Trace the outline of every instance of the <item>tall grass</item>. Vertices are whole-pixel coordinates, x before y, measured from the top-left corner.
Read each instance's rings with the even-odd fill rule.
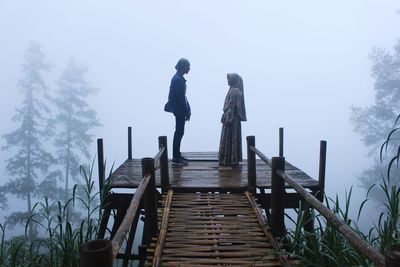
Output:
[[[344,238],[335,227],[328,222],[319,213],[312,217],[316,222],[315,232],[311,233],[303,231],[304,226],[307,222],[306,210],[302,209],[297,209],[297,220],[287,216],[297,227],[293,230],[288,231],[287,238],[289,249],[299,256],[302,261],[302,266],[374,266],[362,253],[353,247],[351,243]],[[337,195],[335,199],[325,197],[326,206],[336,215],[357,232],[368,242],[374,246],[384,255],[391,245],[400,243],[400,212],[399,208],[400,198],[400,190],[398,185],[389,186],[386,179],[382,179],[382,183],[378,185],[377,189],[382,191],[386,198],[383,204],[385,208],[379,215],[377,220],[367,233],[363,233],[359,228],[357,224],[359,218],[368,199],[369,189],[366,198],[361,204],[359,208],[358,216],[356,220],[351,219],[349,215],[352,189],[346,195],[344,204],[341,203]]]
[[[84,243],[96,238],[99,223],[99,219],[101,215],[100,208],[99,192],[94,188],[93,173],[93,163],[90,169],[81,168],[81,174],[84,179],[84,184],[80,185],[74,185],[72,196],[65,204],[59,201],[49,202],[48,197],[34,205],[32,214],[28,219],[25,230],[25,235],[8,241],[4,238],[6,229],[5,225],[0,225],[0,266],[3,267],[37,267],[48,267],[52,266],[73,267],[79,266],[79,246]],[[27,234],[27,228],[29,223],[33,223],[38,229],[41,237],[33,241],[29,241]],[[78,211],[81,206],[83,207],[83,215]]]
[[[297,216],[296,220],[287,215],[288,218],[296,225],[295,229],[288,231],[287,235],[288,249],[300,257],[302,266],[335,266],[339,267],[346,266],[372,266],[363,254],[354,248],[350,242],[345,239],[335,227],[319,214],[312,213],[311,219],[308,215],[307,209],[299,209],[296,210]],[[325,197],[325,201],[327,208],[331,210],[335,215],[341,218],[344,222],[362,235],[357,226],[349,216],[352,188],[348,193],[346,192],[345,201],[342,205],[337,195],[335,199]],[[315,227],[314,232],[307,232],[302,230],[310,219],[315,220]]]
[[[391,180],[391,174],[399,174],[398,170],[393,171],[393,168],[399,164],[400,158],[400,144],[397,150],[397,154],[390,159],[387,169],[387,173],[382,175],[380,182],[371,186],[367,192],[365,200],[359,206],[357,220],[352,220],[349,216],[352,190],[345,194],[345,200],[344,204],[340,203],[338,196],[334,199],[329,198],[325,196],[325,202],[327,207],[336,215],[345,221],[347,225],[360,234],[366,241],[370,243],[384,255],[391,245],[400,243],[400,194],[399,177],[395,177],[394,181]],[[289,231],[286,238],[289,249],[298,255],[302,261],[302,266],[373,266],[360,251],[356,249],[339,233],[335,227],[319,214],[315,214],[310,218],[316,220],[317,226],[313,233],[303,231],[309,217],[306,209],[297,209],[297,220],[287,216],[297,227],[293,230]],[[378,190],[376,193],[384,196],[383,203],[380,203],[384,208],[371,228],[365,234],[358,228],[357,223],[364,208],[369,199],[369,195],[372,190]],[[394,128],[389,134],[380,151],[381,162],[383,158],[383,151],[387,151],[389,143],[394,140],[393,136],[400,128]],[[400,116],[396,119],[396,123],[400,120]]]

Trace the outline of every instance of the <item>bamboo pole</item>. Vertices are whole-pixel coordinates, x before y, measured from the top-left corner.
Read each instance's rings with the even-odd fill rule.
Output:
[[[257,204],[252,197],[250,192],[246,190],[245,194],[252,208],[254,213],[256,216],[259,223],[270,243],[273,247],[275,249],[280,252],[280,248],[279,245],[273,235],[269,229],[267,229],[262,216],[258,207]],[[289,267],[291,266],[286,255],[279,255],[280,262],[283,264],[281,265],[285,267]]]
[[[385,260],[384,256],[375,249],[371,244],[367,242],[362,238],[351,228],[342,220],[334,214],[327,208],[316,198],[308,192],[300,185],[289,175],[284,173],[284,171],[278,170],[277,173],[291,186],[298,192],[300,196],[304,198],[313,207],[338,229],[346,238],[348,240],[368,258],[375,264],[379,267],[385,267]]]
[[[273,165],[272,164],[271,161],[272,160],[267,157],[260,151],[256,148],[254,147],[249,148],[265,163],[269,166]]]
[[[157,153],[154,158],[154,167],[155,169],[159,169],[160,167],[160,161],[163,154],[165,150],[165,147],[162,146]]]
[[[131,226],[135,216],[139,211],[140,202],[144,195],[144,193],[150,182],[151,176],[148,174],[144,176],[144,177],[138,187],[131,201],[128,209],[124,218],[119,227],[112,240],[112,255],[114,259],[119,251],[121,245],[127,233]]]
[[[163,253],[166,238],[168,229],[168,223],[170,212],[172,201],[173,196],[173,192],[172,190],[168,190],[165,207],[164,208],[160,231],[156,247],[152,264],[153,267],[156,267],[161,266],[162,253]]]

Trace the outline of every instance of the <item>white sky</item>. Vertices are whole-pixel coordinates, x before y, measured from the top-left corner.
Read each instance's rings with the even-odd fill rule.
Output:
[[[163,111],[176,61],[182,57],[188,58],[192,64],[188,79],[187,95],[192,107],[192,120],[187,124],[182,146],[182,151],[214,151],[218,149],[221,110],[227,89],[226,72],[238,72],[244,80],[248,122],[243,124],[243,137],[255,134],[257,147],[269,157],[278,155],[278,127],[285,127],[285,159],[317,178],[319,143],[321,139],[328,140],[327,175],[327,191],[333,194],[358,183],[355,176],[368,166],[367,152],[349,123],[349,109],[352,104],[363,106],[372,104],[374,94],[369,55],[373,46],[391,49],[400,34],[400,16],[395,13],[400,7],[400,2],[394,0],[272,1],[203,0],[199,1],[134,1],[66,0],[62,1],[40,0],[0,0],[0,133],[4,134],[14,128],[11,118],[21,99],[16,85],[20,78],[24,52],[32,40],[40,43],[47,58],[55,67],[47,79],[49,88],[55,88],[55,82],[71,56],[89,66],[88,81],[102,90],[89,100],[104,126],[96,131],[96,136],[104,138],[106,158],[118,166],[126,157],[126,134],[128,126],[132,126],[134,133],[134,157],[154,156],[157,150],[157,136],[166,134],[171,147],[174,127],[173,117]],[[4,163],[0,164],[0,173],[4,176]],[[1,162],[8,156],[1,151]]]

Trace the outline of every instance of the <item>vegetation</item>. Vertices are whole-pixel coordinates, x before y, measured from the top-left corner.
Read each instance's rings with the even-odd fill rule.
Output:
[[[32,198],[39,193],[38,184],[41,177],[47,177],[49,169],[53,160],[52,155],[44,149],[45,138],[49,136],[50,131],[46,126],[46,113],[49,111],[44,100],[46,95],[47,87],[42,77],[42,73],[50,70],[50,64],[46,63],[44,55],[39,44],[32,42],[25,55],[25,63],[23,66],[23,72],[24,76],[19,82],[19,86],[24,97],[21,107],[17,110],[13,120],[19,124],[19,128],[7,134],[3,135],[6,141],[6,145],[3,149],[11,150],[14,155],[7,160],[6,171],[13,179],[7,182],[3,192],[7,192],[27,201],[27,212],[15,212],[10,215],[10,219],[13,218],[17,221],[32,214]],[[31,224],[29,226],[29,237],[33,238],[35,234],[35,230]]]
[[[395,152],[397,153],[390,159],[386,175],[382,175],[380,183],[372,185],[367,192],[366,198],[361,204],[359,208],[357,220],[350,219],[349,213],[352,189],[346,196],[344,205],[340,203],[338,196],[334,199],[325,197],[325,202],[328,208],[362,236],[365,240],[373,245],[384,255],[391,245],[400,243],[400,187],[398,182],[394,183],[390,181],[393,174],[393,169],[398,166],[400,158],[400,152]],[[356,249],[328,222],[319,214],[312,217],[317,221],[317,226],[313,234],[302,230],[307,222],[306,211],[300,209],[296,211],[298,216],[296,221],[289,216],[287,217],[296,224],[296,228],[288,233],[287,238],[289,250],[300,256],[303,266],[373,266],[360,251]],[[377,221],[371,229],[366,233],[362,232],[358,227],[357,222],[365,206],[369,199],[369,194],[375,188],[379,195],[384,196],[382,202],[384,209],[379,215]],[[381,158],[383,158],[382,152],[389,146],[395,131],[400,131],[400,127],[392,130],[384,143],[381,147]],[[396,150],[400,151],[400,144]]]
[[[400,107],[398,104],[400,100],[399,86],[400,82],[400,40],[398,40],[392,52],[387,51],[383,49],[374,49],[370,57],[373,62],[372,71],[372,76],[375,80],[374,86],[375,94],[375,101],[371,106],[365,107],[361,107],[353,106],[351,110],[351,121],[356,132],[360,135],[362,140],[370,149],[370,156],[378,155],[379,148],[388,132],[393,128],[393,121],[400,112]],[[373,166],[365,170],[359,178],[364,188],[367,189],[373,184],[378,183],[382,173],[386,171],[389,163],[390,159],[383,157],[379,158],[375,157]],[[386,149],[390,155],[397,153],[397,149],[400,144],[399,134],[397,131],[392,133],[391,142],[387,144]],[[379,191],[371,192],[373,198],[381,202],[384,200],[385,196]],[[397,174],[389,181],[389,185],[395,184],[399,182],[400,178],[398,170],[396,169]]]
[[[32,241],[28,238],[27,233],[23,236],[15,237],[7,242],[5,239],[6,224],[0,224],[0,267],[21,267],[30,266],[34,267],[51,266],[74,267],[79,266],[79,246],[84,243],[96,238],[100,218],[99,193],[94,187],[94,182],[92,179],[92,168],[88,171],[81,167],[81,174],[85,181],[85,185],[78,185],[74,187],[72,198],[71,198],[64,204],[59,201],[50,203],[48,198],[45,198],[43,202],[39,202],[34,205],[31,216],[27,220],[37,228],[40,236]],[[85,206],[83,219],[76,223],[71,222],[70,214],[71,208],[78,205]]]
[[[89,147],[93,140],[93,136],[90,132],[93,128],[100,125],[96,117],[96,112],[90,108],[85,98],[95,91],[85,80],[84,76],[88,69],[84,66],[76,64],[72,59],[58,81],[59,89],[56,97],[53,97],[45,81],[44,73],[50,71],[52,66],[46,62],[44,53],[38,43],[32,42],[25,54],[25,61],[22,67],[23,77],[18,81],[23,97],[22,105],[16,109],[16,114],[13,118],[18,128],[2,136],[7,144],[2,148],[9,151],[10,155],[7,161],[6,170],[11,179],[4,184],[0,186],[0,208],[6,208],[8,193],[27,201],[27,211],[14,211],[7,217],[8,227],[26,223],[26,219],[32,215],[33,203],[39,198],[47,197],[49,201],[63,199],[62,205],[67,205],[69,194],[68,180],[73,177],[76,183],[83,183],[78,179],[80,162],[90,158]],[[33,241],[37,233],[36,225],[29,223],[28,235]],[[59,180],[65,180],[65,187],[60,187]],[[74,212],[73,208],[68,212]],[[54,118],[50,116],[56,114]],[[57,166],[62,166],[59,170]]]
[[[85,99],[89,95],[94,93],[98,90],[91,87],[85,79],[85,75],[87,71],[87,67],[76,63],[72,58],[58,81],[58,86],[57,95],[53,100],[57,110],[57,114],[54,120],[54,125],[58,130],[55,140],[55,145],[57,149],[57,159],[62,168],[65,184],[64,189],[65,193],[64,198],[67,199],[69,194],[69,181],[71,177],[78,183],[77,177],[79,173],[79,162],[82,162],[81,154],[88,160],[90,158],[89,147],[93,140],[93,136],[89,130],[101,125],[96,117],[96,112],[90,108]]]

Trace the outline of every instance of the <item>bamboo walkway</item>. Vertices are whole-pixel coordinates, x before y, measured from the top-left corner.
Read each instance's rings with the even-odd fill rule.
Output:
[[[297,260],[280,250],[277,242],[266,225],[260,210],[253,197],[248,191],[240,194],[230,193],[175,193],[170,189],[167,195],[163,197],[162,206],[163,212],[160,212],[159,235],[147,250],[149,254],[145,266],[287,266],[295,266]]]

